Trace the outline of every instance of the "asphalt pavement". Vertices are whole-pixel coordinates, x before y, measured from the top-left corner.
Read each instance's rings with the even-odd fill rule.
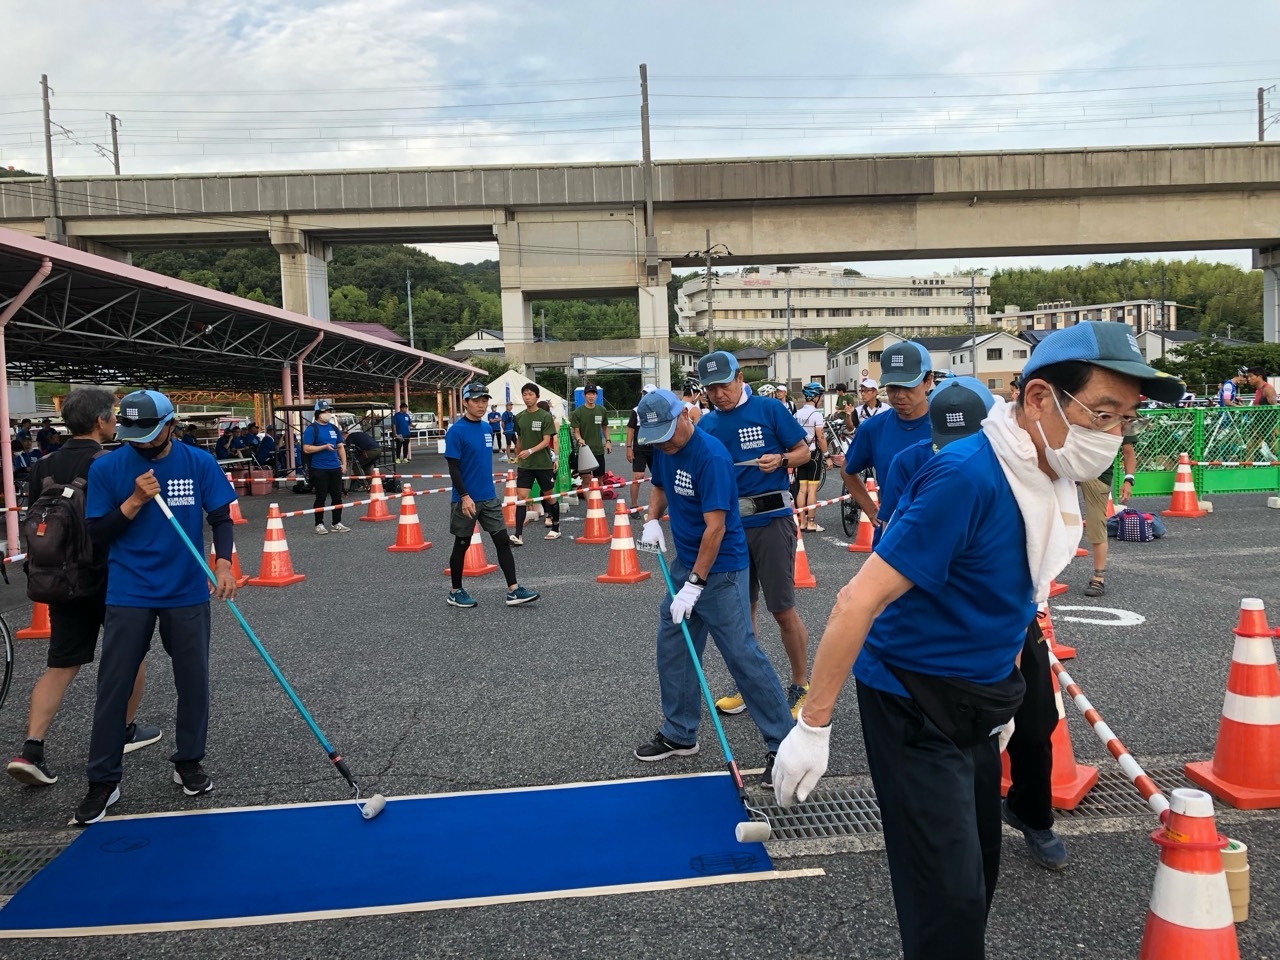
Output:
[[[366,787],[397,795],[603,780],[723,768],[710,726],[703,729],[701,754],[653,765],[636,762],[630,751],[660,724],[652,637],[663,586],[654,557],[639,560],[655,577],[634,586],[600,585],[609,547],[574,544],[586,507],[569,508],[560,541],[547,542],[532,528],[516,553],[519,581],[542,594],[539,602],[507,609],[500,572],[466,582],[480,606],[465,611],[447,607],[448,494],[430,494],[416,502],[431,549],[417,554],[389,554],[396,524],[358,523],[363,507],[346,512],[351,534],[316,537],[308,517],[285,520],[293,565],[307,580],[284,589],[244,588],[237,603],[319,723]],[[860,847],[770,844],[779,868],[819,867],[820,877],[367,918],[71,940],[0,941],[0,958],[282,957],[740,957],[897,957],[897,934],[884,852],[874,837]],[[1280,622],[1280,587],[1275,562],[1280,511],[1266,509],[1263,495],[1216,496],[1214,513],[1200,520],[1170,520],[1168,538],[1148,544],[1112,544],[1105,598],[1083,598],[1090,562],[1077,559],[1061,578],[1072,590],[1052,603],[1058,637],[1080,651],[1068,669],[1141,764],[1167,769],[1212,755],[1240,598],[1262,597],[1273,623]],[[163,726],[165,741],[129,756],[117,814],[345,799],[344,786],[226,609],[214,604],[212,716],[206,766],[217,787],[209,798],[188,799],[170,782],[174,695],[166,657],[157,642],[148,660],[150,679],[140,718]],[[1132,816],[1065,823],[1069,870],[1053,875],[1031,864],[1020,836],[1009,832],[988,935],[990,957],[1135,957],[1157,860],[1152,817]],[[61,781],[42,790],[0,781],[0,844],[61,839],[82,792],[95,672],[91,666],[75,681],[46,744]],[[1252,918],[1238,927],[1242,956],[1280,958],[1280,811],[1241,813],[1221,808],[1220,829],[1250,844]],[[826,532],[804,540],[818,587],[797,592],[814,650],[836,593],[865,559],[847,551],[836,506],[818,513]],[[14,688],[0,715],[0,745],[14,753],[22,742],[27,694],[43,666],[44,643],[20,643]],[[866,780],[866,763],[851,688],[835,712],[830,775]],[[237,541],[245,572],[257,572],[268,501],[293,510],[311,501],[281,489],[274,498],[244,497]],[[725,722],[743,767],[759,766],[765,749],[746,714]],[[1114,763],[1069,705],[1076,756],[1104,769]],[[0,598],[10,622],[26,622],[20,574]],[[786,669],[776,626],[765,616],[761,641],[776,665]],[[714,691],[731,686],[722,660],[709,653],[705,666]],[[419,454],[414,470],[443,473],[441,457]],[[200,850],[175,851],[198,871]],[[424,851],[425,868],[449,870]],[[838,494],[833,476],[822,495]]]

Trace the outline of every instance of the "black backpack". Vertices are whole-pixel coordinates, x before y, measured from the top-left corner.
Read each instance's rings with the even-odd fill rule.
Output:
[[[94,563],[93,546],[88,532],[85,514],[87,480],[75,477],[68,483],[59,483],[53,476],[45,476],[40,494],[30,507],[22,529],[27,546],[24,570],[27,575],[27,595],[32,601],[49,604],[60,604],[89,597],[100,591],[105,580],[106,569]]]

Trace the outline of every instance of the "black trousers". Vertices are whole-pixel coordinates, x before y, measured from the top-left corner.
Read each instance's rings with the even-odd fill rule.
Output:
[[[1020,668],[1026,683],[1026,692],[1021,706],[1015,717],[1015,730],[1007,746],[1012,784],[1007,796],[1011,811],[1031,829],[1050,829],[1054,823],[1051,796],[1052,752],[1051,737],[1059,719],[1056,699],[1053,692],[1047,645],[1043,640],[1038,626],[1034,621],[1028,629],[1020,662]]]
[[[332,523],[341,523],[343,496],[343,471],[339,469],[312,469],[310,475],[315,497],[313,508],[317,510],[325,506],[326,496],[330,499],[332,506]],[[323,523],[323,512],[315,514],[316,525]]]
[[[999,749],[994,737],[974,747],[959,748],[922,713],[914,700],[857,684],[859,710],[870,769],[880,807],[894,899],[905,960],[983,960],[986,921],[998,877],[1001,838]]]

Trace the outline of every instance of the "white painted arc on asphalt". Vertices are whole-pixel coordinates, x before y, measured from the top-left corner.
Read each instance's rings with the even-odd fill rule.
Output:
[[[1131,611],[1115,608],[1069,605],[1053,605],[1052,609],[1059,621],[1124,627],[1137,626],[1145,623],[1146,618],[1142,615]],[[1059,611],[1080,611],[1107,616],[1089,617],[1067,615],[1057,617]]]
[[[1228,691],[1225,696],[1222,717],[1247,725],[1270,726],[1280,725],[1280,696],[1262,697],[1247,697]]]
[[[1168,923],[1189,929],[1214,930],[1232,926],[1233,917],[1225,874],[1195,874],[1178,871],[1161,862],[1158,866],[1150,903],[1151,912]]]

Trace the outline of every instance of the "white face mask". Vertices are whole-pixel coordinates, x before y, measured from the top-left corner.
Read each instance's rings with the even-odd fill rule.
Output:
[[[1045,444],[1045,458],[1049,466],[1059,477],[1078,482],[1096,479],[1112,464],[1123,442],[1121,435],[1086,428],[1068,421],[1054,391],[1052,395],[1059,413],[1068,426],[1068,432],[1061,448],[1050,447],[1041,422],[1037,421],[1037,427]]]

